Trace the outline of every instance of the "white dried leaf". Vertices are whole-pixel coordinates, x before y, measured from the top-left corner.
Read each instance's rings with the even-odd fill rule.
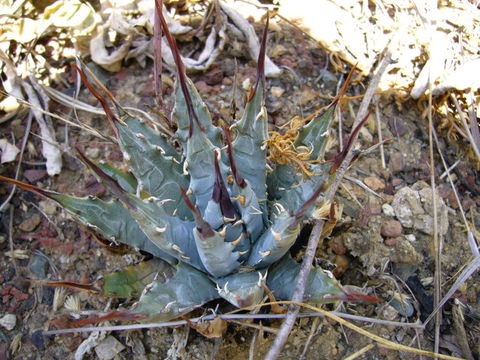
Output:
[[[53,176],[60,173],[62,166],[62,156],[59,145],[55,137],[55,133],[48,117],[46,117],[42,111],[43,107],[37,94],[31,85],[24,81],[23,86],[27,94],[28,102],[32,105],[31,110],[35,119],[39,124],[42,141],[42,154],[46,160],[46,169],[49,176]],[[42,97],[43,102],[46,106],[48,103],[48,97]]]
[[[0,139],[1,162],[1,163],[5,163],[14,161],[16,157],[20,150],[14,145],[10,143],[5,139]]]
[[[43,17],[48,23],[56,27],[69,28],[73,30],[77,34],[88,34],[93,31],[97,23],[97,19],[95,15],[95,11],[89,3],[78,0],[59,0],[44,9]]]
[[[131,41],[126,42],[109,54],[106,48],[104,35],[106,27],[103,30],[99,28],[99,34],[93,38],[90,42],[90,51],[93,61],[108,71],[115,72],[121,70],[121,63],[128,53],[130,48]]]

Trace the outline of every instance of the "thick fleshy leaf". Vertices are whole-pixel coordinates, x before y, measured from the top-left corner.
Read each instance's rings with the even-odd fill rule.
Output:
[[[204,133],[195,125],[192,130],[192,134],[188,140],[188,146],[186,158],[187,168],[190,178],[189,188],[192,190],[196,199],[195,203],[203,215],[209,201],[211,200],[216,177],[214,165],[214,156],[216,156],[213,145]]]
[[[331,127],[334,117],[335,106],[331,106],[323,113],[315,117],[306,125],[303,128],[299,133],[297,138],[294,144],[296,147],[301,146],[305,146],[312,150],[310,157],[311,160],[318,160],[323,161],[324,159],[325,148],[327,143],[329,130]]]
[[[144,121],[142,121],[130,115],[127,116],[123,116],[122,120],[130,130],[133,133],[141,133],[153,146],[157,146],[161,148],[164,155],[174,157],[178,160],[181,160],[179,155],[173,146],[169,144],[166,138],[159,132],[151,127]]]
[[[119,136],[119,144],[131,168],[131,170],[139,182],[140,190],[147,192],[150,195],[163,200],[168,200],[164,206],[168,214],[172,215],[175,211],[179,212],[179,216],[186,217],[188,213],[180,197],[179,186],[188,186],[189,178],[182,173],[182,168],[176,157],[164,155],[164,149],[156,145],[151,144],[145,136],[141,133],[133,133],[130,128],[120,123],[115,123]]]
[[[264,104],[264,84],[261,80],[257,86],[252,97],[246,105],[244,114],[236,126],[237,134],[232,144],[233,151],[233,155],[238,166],[239,173],[247,180],[260,201],[266,199],[266,147],[264,143],[268,136],[267,131],[267,113]]]
[[[280,204],[285,210],[294,211],[307,201],[319,187],[323,185],[327,190],[328,182],[332,175],[328,173],[333,163],[324,163],[322,164],[312,166],[312,170],[318,175],[310,177],[310,178],[302,182],[296,183],[288,188],[278,187],[276,193],[280,198],[271,204]],[[271,209],[271,214],[275,214],[275,209]],[[286,175],[290,172],[286,171],[283,175]]]
[[[124,172],[108,164],[100,161],[97,165],[108,175],[116,180],[121,187],[126,191],[130,193],[136,193],[138,183],[135,176],[130,173]]]
[[[301,227],[296,218],[296,217],[284,212],[276,218],[273,223],[254,244],[252,248],[251,253],[246,265],[261,268],[267,267],[282,257],[290,248],[294,243],[301,229]]]
[[[206,132],[206,136],[215,147],[221,147],[221,133],[217,126],[213,125],[211,116],[209,111],[192,82],[187,76],[186,79],[186,86],[190,94],[194,108],[200,124]],[[185,156],[188,147],[187,142],[190,130],[190,121],[186,102],[181,88],[177,82],[175,92],[176,96],[176,100],[173,112],[173,115],[177,123],[178,128],[176,133],[183,146]]]
[[[104,275],[103,280],[103,295],[109,297],[119,297],[124,298],[135,297],[139,297],[142,292],[148,284],[152,283],[157,275],[161,273],[161,276],[171,277],[173,274],[174,268],[167,263],[159,259],[155,258],[149,261],[145,261],[135,265],[128,266],[120,271]]]
[[[177,217],[169,216],[163,209],[163,205],[157,205],[154,199],[142,200],[129,195],[127,200],[133,205],[133,209],[129,209],[130,214],[137,222],[139,226],[151,242],[157,246],[164,252],[205,272],[205,270],[196,247],[193,234],[194,222],[181,220]]]
[[[154,282],[148,286],[142,295],[135,309],[130,312],[133,314],[139,314],[147,316],[146,321],[167,321],[187,313],[209,301],[213,300],[219,297],[219,296],[212,281],[206,275],[186,264],[179,263],[173,276],[169,278],[166,278],[160,274]]]
[[[253,271],[251,272],[247,272],[237,273],[220,278],[214,279],[213,280],[217,285],[218,294],[233,305],[239,308],[261,303],[264,295],[264,289],[263,284],[265,280],[266,271]]]
[[[286,255],[285,257],[270,267],[267,279],[267,285],[277,299],[282,300],[291,300],[295,288],[296,280],[300,270],[300,265],[289,256],[291,255]],[[345,293],[337,281],[330,272],[326,272],[320,268],[312,268],[308,277],[304,299],[310,302],[319,303],[332,302],[344,297]],[[285,284],[291,284],[288,286]]]
[[[125,244],[137,249],[145,251],[170,263],[175,263],[177,259],[163,251],[151,241],[147,237],[125,207],[118,201],[111,201],[107,202],[99,199],[90,197],[82,198],[65,195],[55,194],[50,194],[49,197],[62,205],[76,220],[101,234],[104,237],[110,240]]]
[[[236,248],[235,243],[225,241],[225,237],[215,231],[210,234],[202,234],[196,227],[194,230],[194,235],[198,251],[203,264],[207,270],[212,276],[219,277],[227,275],[231,273],[241,265],[238,260],[240,255]]]

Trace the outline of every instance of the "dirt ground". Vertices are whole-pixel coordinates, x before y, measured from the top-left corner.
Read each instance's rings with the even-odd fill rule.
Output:
[[[434,254],[428,145],[428,123],[417,102],[409,101],[399,104],[393,93],[379,98],[372,108],[371,119],[360,133],[359,148],[365,150],[379,143],[375,109],[380,117],[385,163],[383,167],[379,146],[359,157],[352,165],[337,195],[338,202],[343,205],[343,216],[330,238],[324,240],[316,253],[322,265],[331,267],[342,284],[356,286],[385,301],[376,304],[354,303],[338,304],[338,310],[359,316],[411,323],[427,317],[433,309]],[[86,230],[80,227],[60,208],[51,202],[18,189],[7,209],[0,214],[0,293],[0,359],[71,359],[89,334],[74,334],[43,337],[40,330],[65,328],[71,319],[64,307],[67,295],[85,310],[99,309],[106,310],[132,305],[129,300],[110,300],[68,290],[64,292],[42,285],[43,279],[93,282],[102,274],[139,260],[140,254],[118,255],[97,243]],[[280,327],[281,321],[262,321],[265,331],[231,322],[225,335],[217,339],[207,339],[187,327],[139,330],[97,334],[97,343],[82,359],[110,358],[99,348],[117,349],[111,358],[119,359],[261,359],[276,337],[269,329]],[[295,116],[305,117],[328,103],[336,91],[338,81],[350,70],[345,64],[343,73],[334,71],[328,61],[329,54],[295,27],[284,23],[269,34],[268,53],[273,61],[284,69],[282,77],[268,80],[267,108],[272,130]],[[60,143],[67,141],[70,146],[63,155],[64,167],[59,176],[47,177],[38,138],[31,135],[24,158],[20,180],[45,188],[70,194],[106,196],[106,191],[72,154],[74,145],[83,148],[88,156],[96,160],[105,159],[114,164],[121,164],[121,153],[114,145],[56,120],[56,135]],[[237,103],[241,108],[246,92],[241,85],[255,80],[255,64],[245,57],[245,44],[231,43],[208,71],[190,75],[216,120],[230,118],[235,70],[237,65]],[[324,319],[302,318],[297,323],[282,354],[281,359],[342,359],[371,343],[369,339],[332,321]],[[475,360],[480,357],[480,280],[474,273],[444,307],[441,328],[440,353],[467,358],[461,343],[465,338]],[[459,273],[472,258],[459,208],[443,168],[437,152],[435,165],[440,235],[443,240],[442,265],[443,295],[449,289]],[[466,156],[467,145],[460,140],[454,141],[441,132],[440,143],[449,166],[459,161],[452,174],[464,209],[473,227],[479,228],[480,178],[470,157]],[[91,64],[121,104],[148,110],[155,105],[151,63],[145,68],[130,60],[119,73],[110,74]],[[433,326],[421,332],[411,328],[354,322],[371,332],[398,343],[432,350]],[[25,115],[2,123],[0,132],[19,143],[24,135],[27,119]],[[374,347],[358,359],[415,359],[414,355],[378,347]],[[105,117],[79,111],[78,116],[81,121],[96,128],[104,135],[110,132]],[[353,100],[342,111],[344,144],[360,100]],[[73,73],[65,66],[64,82],[55,84],[58,90],[67,91],[75,86]],[[349,96],[364,94],[369,78],[359,78],[348,92]],[[0,166],[0,175],[14,177],[16,163]],[[231,309],[225,302],[213,302],[194,314],[201,314],[207,308]],[[71,115],[70,110],[52,102],[50,111]],[[89,104],[99,106],[92,95],[82,90],[81,99]],[[293,255],[300,256],[308,237],[302,236]],[[0,198],[3,203],[9,192],[10,186],[0,183]],[[338,131],[329,151],[330,157],[338,152]],[[454,314],[461,307],[464,319],[458,324]],[[7,314],[15,314],[14,328],[9,327]],[[167,86],[164,96],[170,104],[172,89]],[[34,121],[31,133],[38,133],[38,126]],[[258,34],[262,25],[256,24]]]

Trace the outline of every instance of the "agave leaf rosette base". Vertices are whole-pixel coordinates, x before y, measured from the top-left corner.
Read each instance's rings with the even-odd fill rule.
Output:
[[[80,158],[109,189],[113,195],[112,201],[89,197],[83,198],[60,194],[15,182],[19,186],[47,197],[59,203],[78,221],[108,239],[151,253],[157,259],[148,266],[143,263],[104,277],[101,293],[107,296],[139,297],[137,303],[130,311],[116,312],[114,317],[147,321],[165,321],[189,312],[211,300],[222,298],[239,308],[259,303],[263,299],[266,284],[277,299],[290,300],[300,265],[290,257],[289,250],[296,241],[304,222],[309,221],[334,173],[335,162],[323,162],[328,130],[332,122],[335,103],[324,113],[316,115],[298,131],[296,138],[291,141],[293,151],[298,148],[309,149],[310,158],[301,160],[311,171],[310,177],[299,173],[295,164],[279,164],[267,159],[268,151],[267,114],[264,101],[266,85],[263,72],[267,29],[264,31],[258,65],[256,83],[248,95],[243,116],[227,128],[215,127],[208,110],[191,81],[187,77],[176,45],[160,12],[162,27],[176,60],[177,74],[175,105],[172,116],[177,125],[176,137],[182,148],[177,149],[150,125],[131,115],[118,105],[106,88],[107,98],[103,98],[80,69],[83,82],[102,103],[130,172],[125,173],[106,164],[95,164],[78,151]],[[346,293],[331,275],[319,268],[313,268],[308,281],[305,300],[320,303],[343,297]]]

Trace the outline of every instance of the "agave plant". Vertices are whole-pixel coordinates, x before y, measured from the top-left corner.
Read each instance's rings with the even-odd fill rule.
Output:
[[[328,132],[339,97],[321,114],[316,115],[297,131],[290,131],[290,137],[276,133],[276,138],[269,137],[267,130],[267,114],[264,104],[265,91],[264,64],[267,27],[263,34],[257,69],[257,81],[247,97],[243,117],[223,128],[214,125],[209,112],[190,79],[186,75],[179,52],[162,15],[159,10],[162,27],[174,56],[178,75],[175,92],[175,104],[172,116],[177,126],[176,135],[180,148],[174,146],[150,125],[126,112],[102,86],[114,107],[94,88],[83,71],[79,71],[84,83],[102,104],[130,172],[125,173],[107,164],[91,162],[79,149],[79,157],[110,190],[115,198],[108,201],[93,197],[76,197],[42,189],[6,178],[2,179],[56,201],[78,221],[112,242],[125,244],[153,255],[153,259],[104,276],[101,288],[94,290],[106,296],[139,297],[132,310],[109,314],[113,317],[146,321],[165,321],[189,312],[211,300],[222,298],[239,308],[261,302],[267,287],[279,299],[290,300],[300,265],[288,253],[297,239],[304,223],[319,215],[319,209],[330,211],[330,205],[321,207],[321,199],[342,159],[342,153],[332,161],[323,161]],[[350,298],[331,273],[315,267],[309,275],[305,300],[317,303]]]

